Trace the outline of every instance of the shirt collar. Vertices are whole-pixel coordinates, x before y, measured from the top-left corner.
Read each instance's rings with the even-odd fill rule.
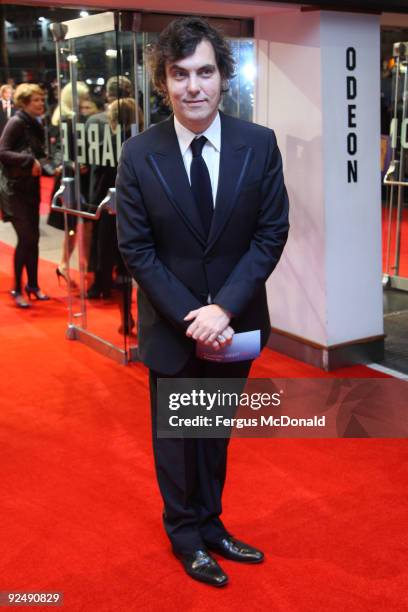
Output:
[[[174,115],[174,125],[180,148],[182,156],[184,156],[191,143],[194,138],[204,135],[212,146],[219,152],[221,147],[221,123],[218,111],[216,116],[211,124],[203,133],[197,134],[191,131],[180,123]]]

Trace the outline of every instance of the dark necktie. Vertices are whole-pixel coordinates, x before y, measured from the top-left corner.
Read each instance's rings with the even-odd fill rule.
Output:
[[[190,169],[191,188],[195,199],[206,236],[209,234],[213,212],[213,200],[211,182],[207,166],[202,156],[202,150],[207,140],[204,135],[199,138],[195,139],[191,143],[191,148],[193,156]]]

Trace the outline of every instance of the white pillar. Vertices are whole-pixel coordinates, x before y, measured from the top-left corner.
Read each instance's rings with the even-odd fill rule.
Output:
[[[255,121],[271,127],[276,131],[284,162],[285,175],[291,206],[291,227],[289,240],[281,262],[268,283],[268,295],[272,324],[271,346],[326,368],[358,361],[369,361],[380,357],[383,347],[383,325],[381,268],[380,111],[380,29],[378,16],[324,11],[308,11],[257,18],[255,26],[258,54],[258,71]]]

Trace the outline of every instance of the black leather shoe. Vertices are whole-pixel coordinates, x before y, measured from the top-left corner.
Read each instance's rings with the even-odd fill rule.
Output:
[[[245,563],[259,563],[264,560],[264,556],[263,552],[230,536],[224,538],[215,544],[206,544],[208,549],[217,553],[227,559]]]
[[[102,296],[104,299],[108,299],[111,297],[111,293],[110,289],[100,289],[97,285],[93,284],[88,290],[86,294],[87,299],[98,299]]]
[[[203,549],[198,549],[191,554],[185,555],[175,552],[174,553],[181,561],[187,574],[194,579],[211,585],[216,587],[220,587],[226,585],[228,581],[228,576],[223,571],[216,561]]]
[[[99,287],[94,284],[89,287],[86,293],[86,298],[89,299],[98,299],[101,297],[102,291]]]

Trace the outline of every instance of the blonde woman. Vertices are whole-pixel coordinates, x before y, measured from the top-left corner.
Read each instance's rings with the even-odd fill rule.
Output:
[[[68,83],[61,89],[61,98],[60,102],[55,109],[51,119],[51,124],[56,127],[58,127],[60,122],[61,117],[65,120],[72,119],[74,112],[73,105],[72,84]],[[79,81],[77,83],[77,89],[78,105],[80,106],[84,100],[90,100],[90,93],[89,88],[85,82]]]
[[[76,217],[68,215],[67,220],[68,231],[64,235],[63,245],[60,262],[56,269],[58,280],[63,279],[68,283],[69,281],[67,271],[69,261],[76,244]],[[51,125],[55,128],[59,127],[62,120],[70,125],[75,111],[73,104],[72,84],[68,83],[61,91],[61,98],[60,103],[55,109],[51,119]],[[77,84],[77,91],[79,114],[84,107],[90,107],[89,114],[91,114],[94,110],[90,96],[90,92],[86,83],[79,81]],[[48,224],[58,229],[65,230],[64,215],[57,211],[51,210],[48,219]],[[81,192],[87,200],[88,194],[88,169],[85,165],[80,168],[81,176]],[[57,153],[58,160],[62,165],[57,166],[54,193],[59,188],[63,167],[61,162],[62,154],[62,145]],[[65,175],[72,176],[74,169],[74,161],[64,162]],[[84,224],[85,244],[89,244],[91,227],[90,224]],[[73,138],[71,134],[72,130],[68,129],[69,138]],[[85,253],[89,252],[89,248],[85,246]],[[71,279],[70,283],[73,288],[75,284]]]

